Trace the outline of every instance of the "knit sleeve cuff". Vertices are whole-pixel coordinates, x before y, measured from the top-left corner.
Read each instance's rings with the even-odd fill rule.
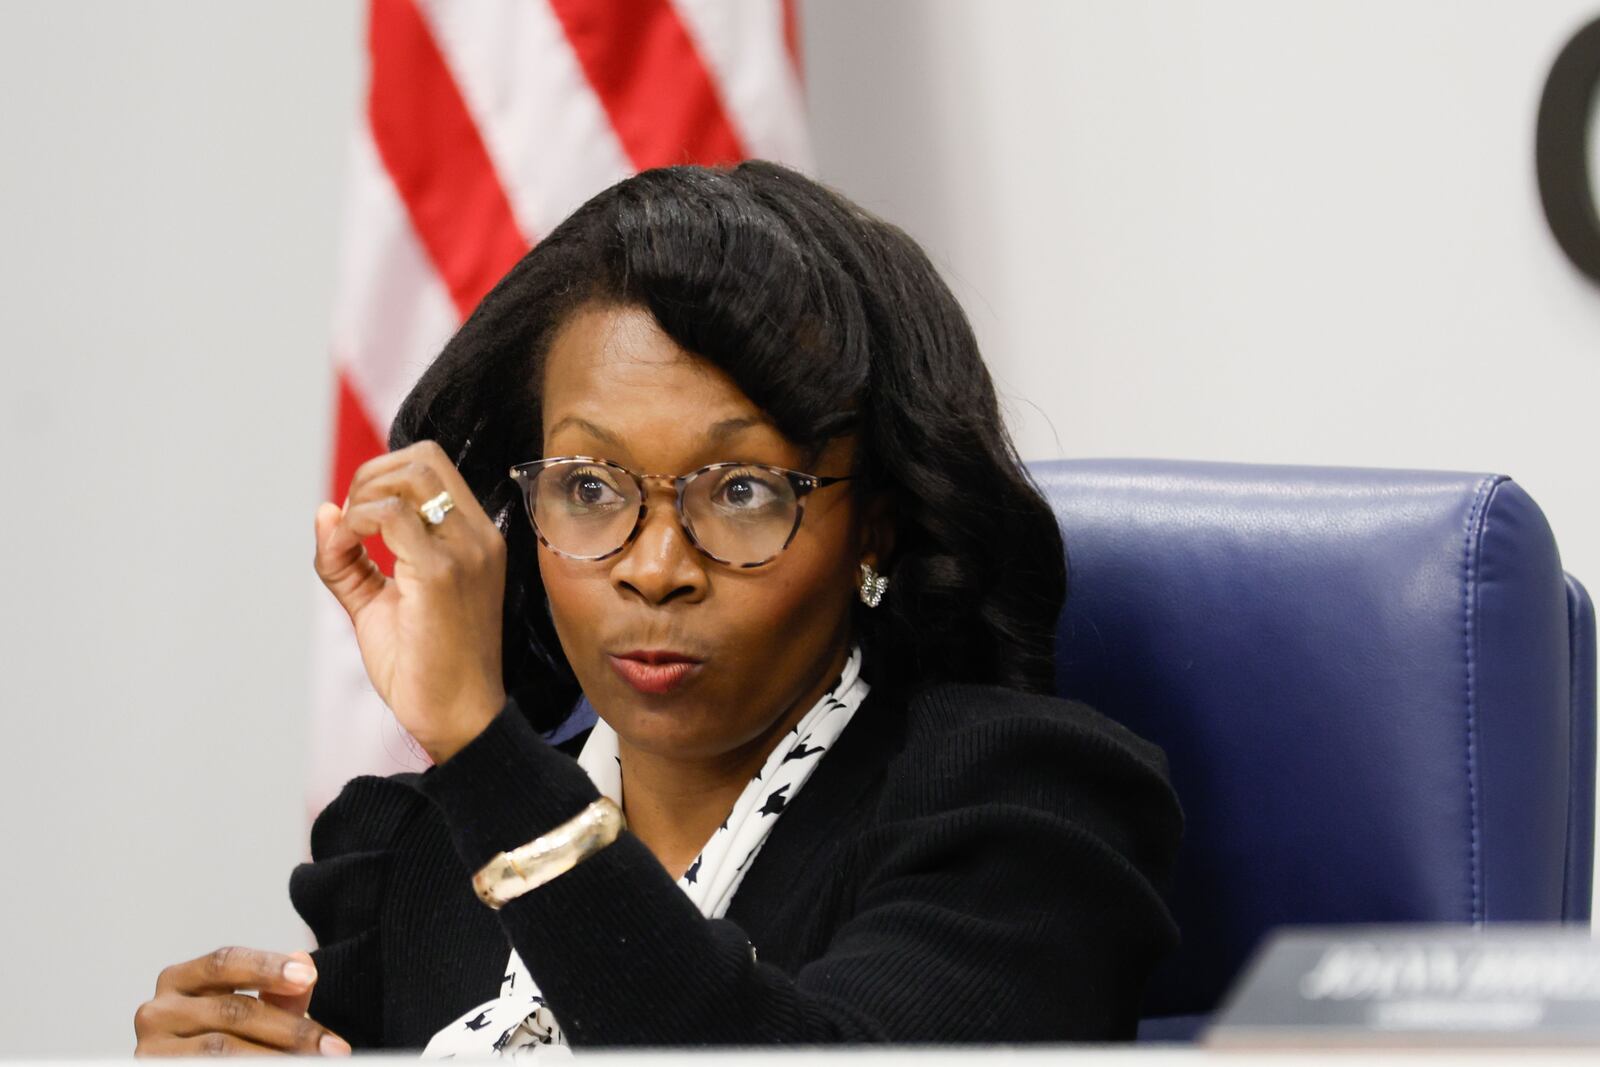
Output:
[[[585,771],[572,758],[556,750],[541,737],[512,698],[480,734],[443,763],[428,768],[420,777],[416,788],[440,810],[451,829],[456,848],[469,870],[475,871],[496,854],[520,846],[578,814],[600,794]]]

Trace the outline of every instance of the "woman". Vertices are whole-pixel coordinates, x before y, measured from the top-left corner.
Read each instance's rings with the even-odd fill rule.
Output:
[[[1055,518],[1015,456],[968,322],[921,250],[903,233],[792,170],[755,161],[732,169],[670,168],[640,173],[587,202],[501,280],[410,393],[390,432],[391,452],[360,467],[345,506],[318,508],[316,570],[350,615],[374,686],[435,764],[423,773],[353,779],[314,824],[311,862],[295,869],[290,894],[320,944],[310,958],[233,948],[168,968],[138,1016],[139,1052],[412,1048],[434,1057],[576,1045],[1097,1040],[1131,1037],[1144,978],[1177,937],[1160,897],[1182,824],[1160,751],[1081,704],[1051,697],[1053,633],[1067,581]],[[366,558],[360,540],[380,532],[398,560],[389,580]]]

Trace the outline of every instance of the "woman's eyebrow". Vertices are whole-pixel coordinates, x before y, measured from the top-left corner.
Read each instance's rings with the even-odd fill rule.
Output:
[[[721,420],[709,427],[702,436],[707,442],[717,442],[745,429],[767,425],[762,419],[746,416],[741,416]],[[559,420],[548,432],[552,437],[566,426],[572,425],[597,438],[619,448],[625,447],[616,435],[606,429],[579,416],[568,416]]]
[[[618,447],[622,447],[621,442],[607,430],[585,419],[575,416],[567,416],[558,421],[549,431],[549,436],[553,437],[567,426],[572,425],[596,438]]]

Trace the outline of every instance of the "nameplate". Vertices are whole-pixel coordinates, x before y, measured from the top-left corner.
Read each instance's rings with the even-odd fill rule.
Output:
[[[1480,928],[1447,925],[1285,929],[1275,934],[1256,955],[1203,1039],[1209,1045],[1232,1047],[1273,1047],[1501,1044],[1576,1046],[1600,1044],[1600,944],[1585,927],[1553,925],[1500,925]]]

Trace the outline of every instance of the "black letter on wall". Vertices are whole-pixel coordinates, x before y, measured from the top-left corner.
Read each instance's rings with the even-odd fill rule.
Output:
[[[1588,132],[1597,89],[1600,85],[1600,18],[1581,29],[1558,55],[1546,83],[1539,110],[1536,137],[1536,163],[1539,188],[1545,214],[1557,242],[1572,262],[1590,278],[1600,283],[1600,220],[1597,216],[1595,192],[1588,164]]]

